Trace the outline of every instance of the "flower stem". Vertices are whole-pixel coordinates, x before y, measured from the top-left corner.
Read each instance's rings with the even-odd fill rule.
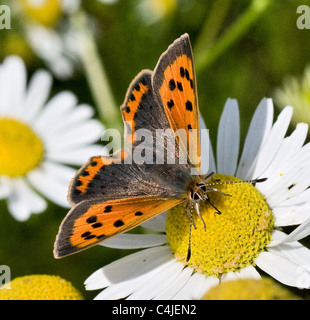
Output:
[[[120,119],[120,113],[115,102],[105,69],[98,53],[94,37],[88,26],[87,16],[81,11],[74,15],[72,23],[77,33],[79,41],[78,46],[79,56],[83,65],[88,83],[98,110],[99,115],[102,121],[103,122],[110,127],[119,130],[121,133],[123,129]]]
[[[201,29],[200,33],[197,39],[194,47],[195,57],[199,59],[199,56],[204,54],[204,51],[213,45],[214,40],[217,36],[219,32],[224,20],[228,13],[231,2],[231,0],[223,0],[221,1],[215,1],[212,7],[204,24]]]
[[[195,51],[196,63],[196,69],[197,73],[203,71],[244,34],[248,31],[249,27],[259,18],[262,12],[267,8],[271,1],[267,0],[253,0],[251,4],[238,20],[224,33],[218,41],[209,47],[209,44],[206,44],[204,49],[202,52],[202,45],[200,44],[198,55],[197,56]],[[199,39],[199,43],[202,43],[203,39]]]

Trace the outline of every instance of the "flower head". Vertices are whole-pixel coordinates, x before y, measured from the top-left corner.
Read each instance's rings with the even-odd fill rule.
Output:
[[[13,16],[22,31],[20,35],[18,34],[14,37],[12,41],[18,36],[23,35],[23,49],[15,44],[6,49],[7,53],[9,48],[12,53],[16,54],[20,52],[27,58],[31,57],[30,53],[25,49],[29,46],[34,54],[42,60],[56,77],[60,79],[69,79],[78,68],[77,46],[73,29],[72,24],[70,20],[73,14],[77,12],[80,6],[80,0],[18,0],[12,4],[13,8]],[[12,38],[9,35],[8,39]]]
[[[69,281],[65,280],[58,276],[50,275],[30,275],[28,276],[18,277],[14,279],[0,288],[0,300],[84,300],[81,294]]]
[[[91,119],[94,113],[91,107],[87,105],[77,105],[77,98],[69,91],[60,92],[48,101],[52,80],[51,76],[47,71],[39,70],[33,75],[27,87],[26,70],[23,62],[18,56],[9,56],[0,66],[0,198],[6,198],[9,210],[17,220],[27,220],[31,213],[38,213],[44,211],[47,204],[41,195],[63,207],[69,207],[66,198],[68,185],[74,174],[75,170],[67,165],[80,165],[87,160],[90,154],[101,154],[102,147],[92,144],[100,139],[100,135],[103,127],[97,120]]]
[[[310,124],[310,65],[305,68],[303,76],[299,78],[293,76],[289,76],[285,78],[282,86],[275,89],[273,95],[277,105],[281,106],[286,105],[290,105],[294,106],[294,113],[293,120],[297,122],[304,121]]]
[[[297,300],[299,296],[297,296],[291,292],[285,287],[276,282],[270,278],[262,277],[262,279],[242,279],[227,281],[220,284],[211,288],[201,300]]]
[[[221,192],[210,192],[211,204],[200,204],[200,212],[205,222],[205,231],[201,219],[197,218],[191,235],[192,253],[190,260],[186,259],[189,237],[190,222],[185,209],[180,205],[158,216],[144,224],[144,227],[164,234],[125,234],[103,242],[103,245],[115,248],[147,248],[116,261],[95,272],[85,282],[87,290],[105,288],[95,299],[199,299],[212,287],[222,282],[241,278],[260,279],[261,270],[283,284],[299,288],[310,288],[310,250],[297,241],[310,234],[309,189],[310,168],[309,163],[309,144],[304,145],[308,128],[306,124],[298,124],[296,130],[289,136],[285,136],[292,116],[292,107],[285,108],[273,124],[273,105],[271,99],[263,99],[256,110],[251,122],[239,160],[239,141],[240,137],[239,114],[237,101],[229,99],[226,104],[220,121],[217,140],[216,162],[212,151],[201,160],[209,164],[209,171],[218,172],[213,178]],[[235,183],[238,179],[245,180],[254,179],[259,177],[269,179],[254,186],[243,183]],[[291,225],[300,225],[288,235],[277,228]]]

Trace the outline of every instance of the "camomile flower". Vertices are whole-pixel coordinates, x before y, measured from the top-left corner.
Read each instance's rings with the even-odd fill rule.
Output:
[[[68,79],[72,76],[79,65],[75,42],[72,38],[74,37],[70,19],[80,8],[80,0],[19,0],[14,3],[13,11],[22,29],[27,43],[31,48],[35,55],[42,59],[52,73],[59,79]]]
[[[188,250],[190,221],[184,205],[177,206],[143,224],[144,227],[157,232],[152,234],[123,234],[102,243],[102,245],[114,248],[131,249],[143,249],[111,263],[93,273],[85,282],[86,290],[104,289],[94,299],[200,299],[212,287],[226,281],[243,278],[260,279],[262,271],[284,285],[300,288],[310,288],[310,250],[298,242],[310,233],[310,192],[308,188],[310,181],[310,151],[309,144],[304,145],[308,129],[306,124],[300,123],[291,135],[286,136],[292,113],[292,107],[285,107],[273,124],[273,105],[271,99],[263,99],[257,108],[250,125],[239,161],[239,139],[240,131],[238,106],[236,101],[228,99],[219,123],[217,142],[216,163],[210,146],[209,158],[205,152],[203,162],[209,165],[209,172],[216,172],[214,179],[218,189],[230,196],[215,192],[208,193],[210,200],[222,214],[217,214],[210,204],[200,202],[200,212],[205,222],[205,229],[199,217],[194,217],[196,228],[191,230],[191,259],[186,260]],[[238,180],[258,179],[268,177],[267,181],[254,185],[247,183],[230,183]],[[280,227],[300,225],[288,235]],[[208,145],[208,141],[202,141],[202,146]]]
[[[68,165],[80,166],[87,160],[90,154],[98,154],[103,151],[102,147],[94,144],[100,137],[103,127],[98,121],[92,118],[94,112],[92,108],[85,104],[77,105],[77,98],[70,92],[64,91],[57,94],[48,101],[52,80],[51,74],[41,69],[34,73],[27,86],[27,73],[23,61],[17,56],[8,56],[0,66],[0,199],[6,199],[9,211],[18,220],[22,221],[28,219],[31,213],[40,213],[46,209],[47,203],[43,196],[60,206],[69,207],[66,197],[68,186],[76,170]]]
[[[211,288],[201,300],[296,300],[301,299],[288,289],[271,278],[263,277],[260,279],[240,279],[228,281],[223,282],[218,285]]]
[[[174,13],[177,6],[177,1],[175,0],[140,0],[140,2],[138,2],[137,8],[137,12],[139,17],[143,22],[144,24],[149,25],[150,25],[159,21],[166,17],[170,16]]]
[[[292,76],[287,76],[284,80],[282,85],[274,90],[273,95],[275,101],[278,106],[280,106],[289,104],[294,106],[294,110],[293,121],[297,122],[302,121],[310,123],[310,64],[305,69],[303,74],[300,78]]]
[[[28,275],[16,278],[0,287],[0,300],[83,300],[82,294],[72,285],[72,283],[60,277],[55,275],[36,274],[34,275]]]

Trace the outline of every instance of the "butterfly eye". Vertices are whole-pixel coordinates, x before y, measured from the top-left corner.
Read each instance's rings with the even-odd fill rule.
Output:
[[[191,196],[190,196],[192,200],[199,200],[200,198],[198,194],[192,190],[191,192]]]
[[[196,185],[198,186],[196,187],[198,187],[203,191],[205,192],[206,190],[206,185],[204,183],[200,183]]]

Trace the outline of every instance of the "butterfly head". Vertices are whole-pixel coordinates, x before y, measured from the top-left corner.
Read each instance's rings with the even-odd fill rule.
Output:
[[[194,202],[197,201],[206,201],[209,199],[207,191],[207,187],[204,181],[202,180],[198,180],[193,183],[193,184],[189,186],[188,198],[189,200]]]
[[[267,178],[248,180],[243,180],[231,181],[227,182],[225,181],[221,181],[217,179],[213,179],[214,174],[213,172],[208,175],[204,177],[199,176],[195,178],[188,184],[188,189],[187,212],[190,218],[190,226],[188,252],[186,261],[189,262],[191,255],[191,229],[192,225],[196,230],[196,226],[193,218],[193,214],[196,213],[202,222],[205,232],[206,230],[206,225],[204,220],[200,212],[199,205],[200,201],[206,202],[215,209],[215,214],[221,214],[221,211],[214,205],[210,199],[209,194],[213,192],[217,192],[225,196],[231,197],[231,195],[224,192],[217,188],[219,186],[225,184],[245,183],[249,183],[254,184],[254,183],[263,182],[267,180]]]

